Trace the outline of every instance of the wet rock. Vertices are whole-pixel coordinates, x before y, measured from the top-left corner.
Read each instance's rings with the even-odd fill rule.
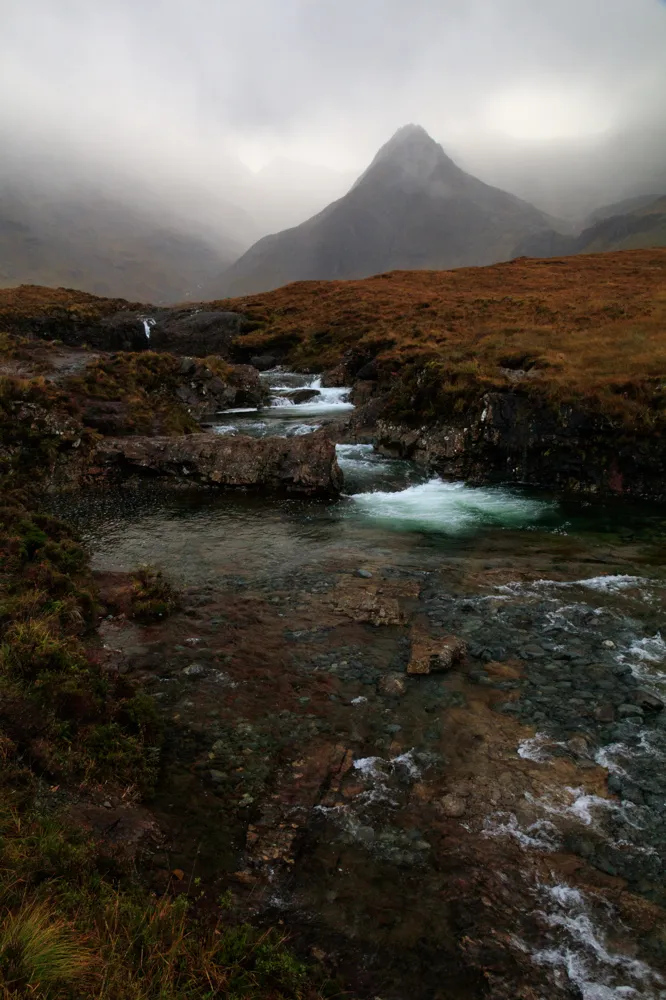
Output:
[[[137,473],[165,476],[209,486],[230,487],[245,487],[310,494],[332,495],[339,492],[343,483],[342,474],[337,463],[335,447],[323,434],[290,438],[257,438],[200,433],[173,437],[132,437],[107,439],[100,443],[95,456],[96,466],[93,472],[118,478]]]
[[[613,705],[607,703],[606,705],[598,706],[593,710],[593,716],[597,722],[612,723],[615,719],[615,711]]]
[[[396,598],[385,594],[375,588],[367,588],[350,592],[344,592],[338,595],[335,604],[336,610],[359,622],[367,622],[376,626],[385,625],[404,625],[405,617]]]
[[[664,708],[664,702],[657,696],[648,690],[643,688],[637,688],[634,692],[632,698],[632,703],[638,706],[646,712],[661,712]]]
[[[361,578],[368,579],[372,578],[373,574],[369,571],[364,569],[360,569],[356,570],[356,576]]]
[[[282,356],[277,354],[264,354],[260,355],[255,355],[250,357],[250,364],[260,371],[268,371],[279,366],[282,360]]]
[[[227,365],[222,371],[222,375],[216,373],[203,362],[192,358],[183,358],[180,367],[182,381],[175,392],[176,398],[186,406],[189,412],[197,418],[210,415],[228,408],[244,406],[260,406],[268,401],[270,394],[268,389],[262,382],[256,369],[243,365]]]
[[[445,672],[457,665],[465,657],[467,650],[466,643],[460,638],[453,636],[442,639],[431,639],[417,634],[412,640],[412,653],[407,669],[408,674],[415,675],[426,675],[436,672]]]
[[[638,705],[630,704],[620,704],[617,709],[617,715],[621,718],[638,717],[642,718],[643,714],[643,710]]]
[[[379,693],[392,696],[401,696],[405,694],[407,687],[406,679],[403,674],[394,673],[390,673],[381,677],[379,684]]]
[[[442,813],[446,816],[452,818],[458,818],[464,815],[467,808],[465,799],[458,795],[451,793],[446,795],[441,799],[440,806]]]
[[[304,404],[320,396],[319,390],[308,388],[303,388],[301,389],[297,389],[287,393],[283,393],[280,397],[291,400],[295,404]]]
[[[622,782],[618,774],[610,774],[607,781],[608,790],[615,794],[619,794],[622,789]]]
[[[208,776],[210,780],[213,785],[218,785],[223,783],[226,779],[225,773],[219,770],[215,769],[208,769]]]

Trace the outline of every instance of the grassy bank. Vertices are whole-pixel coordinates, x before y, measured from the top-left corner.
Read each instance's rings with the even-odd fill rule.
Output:
[[[31,343],[5,335],[0,345],[0,360],[11,372],[0,378],[0,873],[0,996],[7,1000],[89,1000],[199,1000],[221,996],[248,1000],[311,999],[321,995],[304,965],[293,956],[281,934],[231,922],[226,899],[211,901],[197,880],[188,886],[176,875],[155,894],[139,852],[111,834],[120,817],[138,817],[150,828],[149,800],[161,776],[162,723],[153,702],[128,677],[96,632],[100,616],[112,610],[138,622],[154,622],[178,607],[178,596],[158,572],[144,568],[129,577],[116,606],[102,606],[84,546],[67,525],[39,511],[35,496],[64,452],[77,453],[94,441],[97,432],[84,423],[91,399],[118,399],[133,418],[148,412],[178,361],[168,356],[133,355],[101,361],[82,375],[56,384],[34,373],[39,363]]]
[[[467,398],[491,388],[506,388],[556,401],[585,402],[614,418],[628,423],[662,421],[666,399],[666,250],[654,249],[543,260],[522,259],[489,267],[444,271],[394,272],[359,281],[299,282],[265,294],[225,301],[224,307],[244,312],[259,328],[237,340],[244,351],[283,351],[288,364],[319,369],[336,366],[346,354],[358,368],[373,359],[386,382],[404,380],[407,394],[417,374],[427,369],[426,417],[446,416],[452,398],[462,409]],[[518,382],[515,372],[527,372],[529,376]]]

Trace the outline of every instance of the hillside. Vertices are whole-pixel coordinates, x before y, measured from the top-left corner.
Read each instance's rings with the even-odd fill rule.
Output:
[[[265,294],[224,301],[213,305],[245,313],[260,328],[238,339],[245,351],[283,353],[287,363],[321,369],[338,363],[346,351],[376,356],[394,366],[411,359],[434,357],[450,364],[497,372],[499,368],[540,368],[543,384],[592,386],[636,378],[663,376],[666,371],[666,248],[546,260],[519,259],[480,269],[386,273],[366,280],[345,282],[299,282]]]
[[[369,167],[346,195],[300,226],[261,239],[208,289],[211,295],[252,293],[271,289],[291,281],[307,279],[353,279],[392,269],[448,268],[489,264],[509,257],[515,244],[529,235],[551,227],[553,221],[528,203],[482,182],[461,170],[421,127],[412,125],[401,128],[379,152]]]
[[[515,248],[517,255],[541,256],[545,257],[562,255],[594,253],[666,246],[666,195],[658,198],[638,198],[598,209],[590,218],[590,223],[578,237],[565,236],[551,229],[527,238]]]
[[[200,295],[202,286],[239,253],[240,245],[222,238],[217,246],[186,232],[174,222],[164,221],[156,214],[141,210],[105,195],[91,186],[75,192],[5,178],[0,184],[0,286],[9,287],[24,283],[74,287],[100,295],[125,297],[166,303]]]

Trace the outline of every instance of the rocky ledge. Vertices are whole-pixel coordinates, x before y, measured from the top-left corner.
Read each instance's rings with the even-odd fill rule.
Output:
[[[483,393],[468,405],[464,414],[451,419],[437,420],[416,427],[391,419],[390,409],[378,399],[372,400],[356,417],[359,430],[364,426],[380,453],[417,462],[443,475],[479,482],[495,480],[540,484],[570,491],[660,498],[664,496],[664,475],[666,471],[666,443],[657,428],[649,438],[584,405],[559,404],[509,391]]]
[[[134,473],[171,477],[181,481],[225,488],[242,487],[314,495],[328,495],[340,493],[343,479],[336,457],[335,446],[328,438],[320,434],[288,439],[274,437],[259,439],[243,436],[225,437],[210,432],[171,437],[129,437],[105,439],[97,448],[92,478],[125,477]]]

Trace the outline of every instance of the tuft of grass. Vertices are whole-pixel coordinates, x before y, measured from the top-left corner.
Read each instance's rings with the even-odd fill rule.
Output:
[[[0,977],[6,996],[36,996],[47,1000],[62,996],[64,991],[77,991],[80,996],[91,983],[95,959],[84,936],[79,933],[62,917],[55,916],[45,904],[33,901],[25,903],[16,910],[4,909],[0,915]]]
[[[180,599],[177,591],[164,575],[162,571],[150,566],[146,565],[141,567],[132,574],[130,605],[130,616],[138,621],[146,623],[157,620],[175,611],[180,605]]]

